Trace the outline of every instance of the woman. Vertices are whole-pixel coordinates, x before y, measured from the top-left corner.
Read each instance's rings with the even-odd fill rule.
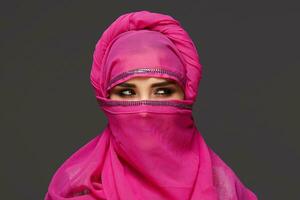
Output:
[[[145,11],[123,14],[111,24],[100,38],[95,48],[91,73],[91,82],[101,109],[109,120],[105,129],[97,136],[81,148],[62,164],[53,177],[49,186],[45,200],[94,200],[98,199],[117,200],[244,200],[257,200],[255,194],[242,183],[234,172],[206,144],[194,121],[192,113],[192,107],[196,99],[202,69],[195,46],[186,32],[175,19],[167,15]]]

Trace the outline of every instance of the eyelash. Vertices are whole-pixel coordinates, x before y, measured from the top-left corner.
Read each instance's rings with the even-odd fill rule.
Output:
[[[162,94],[158,94],[156,95],[163,96],[168,96],[172,95],[175,91],[173,89],[169,88],[159,88],[155,91],[157,92],[158,91],[164,90],[164,93]],[[118,90],[117,94],[122,97],[130,97],[134,95],[134,94],[129,94],[129,95],[122,93],[126,91],[131,91],[131,93],[132,93],[135,91],[131,89],[123,89],[119,91]]]

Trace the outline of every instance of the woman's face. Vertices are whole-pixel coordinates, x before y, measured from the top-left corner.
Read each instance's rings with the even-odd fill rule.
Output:
[[[115,100],[161,100],[180,99],[184,99],[184,93],[180,86],[174,81],[170,79],[151,77],[135,77],[130,79],[115,86],[110,90],[109,94],[109,98]]]

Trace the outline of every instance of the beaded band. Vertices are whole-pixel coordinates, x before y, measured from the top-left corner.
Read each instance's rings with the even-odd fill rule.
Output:
[[[167,74],[176,77],[184,86],[186,82],[186,78],[184,76],[177,72],[164,69],[160,68],[138,68],[136,69],[130,70],[119,74],[114,77],[109,81],[109,85],[111,85],[117,81],[130,75],[135,74],[156,73]]]
[[[179,102],[174,102],[165,100],[161,101],[153,100],[146,100],[128,101],[119,100],[113,101],[104,101],[100,99],[98,99],[100,106],[119,106],[117,105],[124,106],[131,106],[148,105],[159,106],[163,105],[166,106],[173,106],[186,109],[192,109],[193,104],[187,104]]]

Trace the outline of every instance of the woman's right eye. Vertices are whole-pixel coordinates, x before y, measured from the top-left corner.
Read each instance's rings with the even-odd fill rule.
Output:
[[[135,94],[134,90],[130,89],[122,89],[124,90],[120,90],[118,93],[119,96],[125,97],[129,97],[134,95]]]

